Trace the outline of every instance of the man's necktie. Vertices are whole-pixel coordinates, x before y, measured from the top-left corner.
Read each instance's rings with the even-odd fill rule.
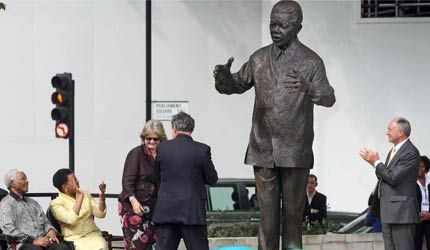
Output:
[[[394,146],[390,151],[388,158],[385,165],[387,166],[385,167],[387,167],[393,158],[396,152],[396,148]],[[380,186],[382,181],[381,177],[378,181],[377,185],[378,191],[378,198],[380,198],[381,191],[380,188],[381,188]]]
[[[394,146],[390,152],[387,164],[386,163],[387,167],[393,158],[396,152],[396,148]]]

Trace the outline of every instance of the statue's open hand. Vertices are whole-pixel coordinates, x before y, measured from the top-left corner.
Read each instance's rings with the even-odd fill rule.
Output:
[[[310,82],[309,82],[302,77],[296,69],[293,69],[293,71],[286,74],[286,79],[284,82],[287,93],[295,93],[301,91],[307,93],[310,87]]]
[[[230,57],[225,65],[216,65],[214,70],[213,72],[216,83],[217,82],[223,81],[231,76],[231,72],[230,70],[233,60],[234,62],[234,57]]]

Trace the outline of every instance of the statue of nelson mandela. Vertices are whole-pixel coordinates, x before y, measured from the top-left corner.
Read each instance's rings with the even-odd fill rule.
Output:
[[[302,249],[302,222],[305,199],[305,188],[308,174],[313,165],[313,158],[312,145],[314,136],[313,127],[313,110],[315,104],[327,107],[333,106],[336,101],[333,88],[329,84],[322,59],[313,51],[301,43],[296,35],[301,31],[303,17],[301,7],[297,2],[284,0],[276,3],[272,9],[270,17],[270,32],[273,43],[254,52],[237,73],[233,74],[229,71],[234,58],[229,59],[227,64],[214,66],[215,89],[222,94],[240,94],[254,87],[255,99],[250,137],[245,159],[245,164],[254,166],[254,172],[258,194],[258,201],[261,215],[258,240],[259,250],[278,250],[280,232],[282,228],[282,249]],[[281,221],[282,227],[278,225]]]

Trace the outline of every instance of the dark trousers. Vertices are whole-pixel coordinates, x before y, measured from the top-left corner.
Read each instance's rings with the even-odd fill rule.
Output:
[[[46,248],[37,246],[33,244],[29,243],[23,243],[19,249],[20,250],[57,250],[72,250],[71,248],[63,243],[58,244],[56,243],[52,244],[48,247]]]
[[[306,168],[266,168],[254,166],[254,172],[258,196],[258,200],[260,211],[260,221],[258,237],[258,250],[279,250],[280,227],[279,222],[282,224],[282,250],[293,248],[302,248],[302,225],[303,213],[305,202],[305,190],[308,176],[310,170]],[[281,205],[281,198],[282,200],[282,208]]]
[[[384,245],[385,250],[405,250],[414,249],[415,245],[414,241],[415,237],[415,232],[416,224],[394,224],[382,223],[382,230]]]
[[[427,248],[428,250],[430,247],[430,221],[422,221],[421,223],[417,224],[416,228],[415,239],[415,249],[418,250],[422,250],[423,240],[424,236],[425,236]]]
[[[0,235],[0,250],[5,250],[7,249],[6,236],[2,235]],[[2,194],[2,189],[0,189],[0,199],[0,201],[2,197],[3,199],[3,196],[1,196]],[[0,230],[0,234],[2,234],[1,228]]]
[[[179,243],[182,237],[188,250],[209,250],[209,246],[207,236],[207,225],[194,225],[172,224],[157,224],[157,230],[158,240],[156,244],[156,250],[177,250]]]
[[[0,250],[6,250],[7,248],[7,246],[6,241],[1,241],[0,239]]]

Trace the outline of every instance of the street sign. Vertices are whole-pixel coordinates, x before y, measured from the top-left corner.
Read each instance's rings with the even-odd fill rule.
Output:
[[[58,138],[67,138],[69,134],[69,128],[66,123],[57,123],[56,126],[56,134]]]
[[[189,113],[189,102],[187,101],[153,101],[152,104],[152,119],[163,121],[170,121],[173,115],[174,115],[182,111],[188,113]]]

